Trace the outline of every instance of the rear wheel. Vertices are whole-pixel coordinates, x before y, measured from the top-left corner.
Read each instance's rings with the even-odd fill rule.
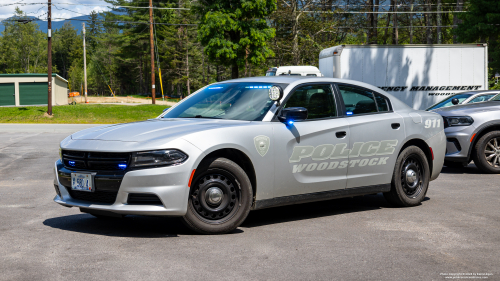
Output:
[[[191,186],[187,212],[183,219],[186,225],[195,231],[206,234],[221,234],[230,232],[237,228],[246,218],[250,210],[253,196],[250,180],[242,168],[232,161],[225,158],[218,158],[201,165],[197,172]]]
[[[422,150],[415,146],[409,146],[402,151],[398,157],[395,167],[391,184],[391,191],[384,193],[384,196],[388,202],[396,206],[407,207],[419,205],[423,200],[427,191],[430,178],[430,171],[426,156]]]
[[[493,131],[486,134],[479,139],[474,148],[473,159],[476,166],[482,171],[488,173],[500,173],[500,131]]]

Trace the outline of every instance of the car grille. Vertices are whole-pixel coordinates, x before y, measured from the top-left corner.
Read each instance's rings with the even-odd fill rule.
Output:
[[[70,169],[90,170],[99,171],[120,171],[124,170],[128,167],[131,157],[131,153],[121,153],[99,152],[85,152],[79,151],[63,150],[62,153],[63,162],[65,166]]]
[[[62,150],[62,160],[64,167],[58,168],[59,180],[61,184],[65,187],[71,197],[78,200],[86,201],[91,203],[112,204],[115,202],[121,183],[126,172],[126,168],[129,164],[131,157],[131,153],[92,152],[66,150]],[[71,172],[92,172],[94,180],[94,191],[92,192],[71,190]],[[119,166],[122,163],[122,167]]]

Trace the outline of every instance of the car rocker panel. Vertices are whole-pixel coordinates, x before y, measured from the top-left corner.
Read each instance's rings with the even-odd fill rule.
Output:
[[[382,192],[391,203],[402,206],[414,206],[421,202],[430,181],[437,178],[443,164],[446,145],[442,117],[435,113],[414,110],[378,88],[361,82],[328,78],[272,77],[259,77],[226,81],[204,87],[154,119],[141,122],[95,127],[72,134],[60,143],[62,158],[55,163],[55,202],[68,207],[79,207],[83,211],[98,216],[103,214],[181,216],[189,227],[201,233],[225,233],[234,229],[244,221],[249,210]]]

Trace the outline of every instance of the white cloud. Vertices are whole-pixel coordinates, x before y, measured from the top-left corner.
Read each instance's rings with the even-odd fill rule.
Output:
[[[64,18],[64,19],[86,15],[89,15],[91,11],[101,12],[110,10],[106,6],[110,5],[102,0],[52,0],[53,4],[52,9],[52,17],[55,22],[60,18]],[[16,5],[18,7],[29,16],[39,17],[45,21],[47,18],[47,4],[39,4],[43,2],[47,3],[47,0],[0,0],[0,20],[8,18],[14,15]],[[30,4],[32,3],[38,3],[36,4]]]

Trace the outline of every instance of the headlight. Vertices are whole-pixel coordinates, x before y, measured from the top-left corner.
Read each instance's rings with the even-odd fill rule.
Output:
[[[452,117],[444,117],[444,119],[446,122],[446,124],[444,125],[451,126],[470,126],[474,121],[471,117],[467,116],[454,116]]]
[[[189,156],[178,150],[170,150],[163,150],[140,152],[136,152],[132,154],[132,158],[131,167],[156,166],[161,166],[168,165],[179,164],[185,161]]]

